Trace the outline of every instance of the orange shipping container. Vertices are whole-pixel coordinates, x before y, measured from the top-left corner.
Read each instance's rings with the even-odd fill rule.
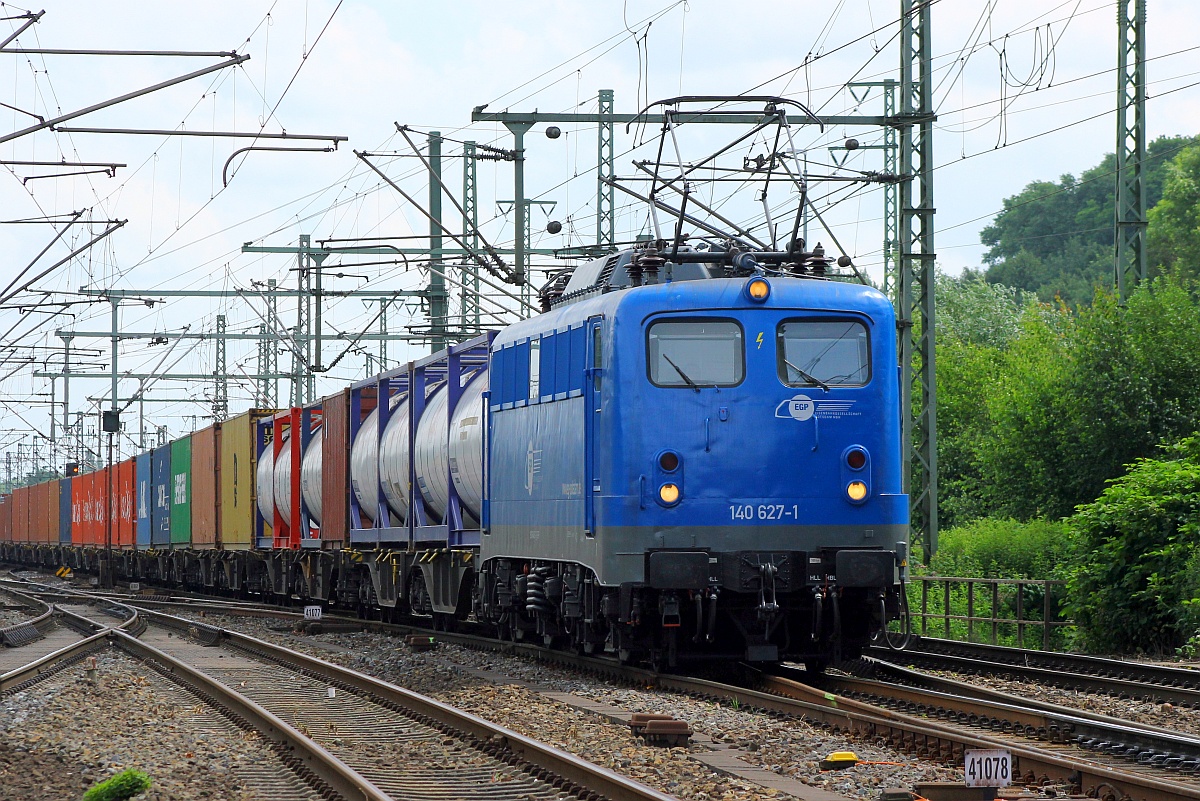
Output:
[[[27,541],[35,543],[42,543],[44,539],[41,533],[43,525],[42,521],[43,493],[40,485],[31,485],[27,490]]]
[[[43,504],[41,486],[35,484],[26,488],[26,497],[27,541],[40,544],[43,540],[41,534],[41,520]]]
[[[348,389],[328,397],[323,401],[322,474],[322,513],[320,536],[323,541],[348,543],[349,494],[348,490],[350,486],[348,473],[350,448],[349,428],[350,412],[350,392]]]
[[[13,541],[20,543],[30,543],[28,528],[29,514],[29,490],[25,487],[14,488],[12,495],[13,505],[12,523]]]
[[[219,458],[222,436],[222,424],[218,423],[191,435],[191,473],[192,487],[191,510],[191,536],[192,548],[216,548],[220,541],[220,491],[221,483]]]
[[[12,502],[11,495],[0,496],[0,542],[12,542]]]
[[[112,466],[106,470],[106,482],[111,481],[111,485],[106,483],[103,496],[108,500],[107,507],[111,516],[111,529],[112,544],[114,548],[119,548],[121,532],[120,525],[120,468],[119,463]]]
[[[44,530],[46,526],[45,513],[45,484],[36,484],[29,487],[29,537],[31,541],[41,544],[45,542]]]

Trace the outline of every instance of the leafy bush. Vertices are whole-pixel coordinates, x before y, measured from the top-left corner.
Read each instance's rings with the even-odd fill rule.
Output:
[[[1068,522],[1078,543],[1068,576],[1068,606],[1088,646],[1101,651],[1167,653],[1181,646],[1200,625],[1200,563],[1195,555],[1200,541],[1200,439],[1191,436],[1166,449],[1166,458],[1137,460],[1125,476],[1112,481],[1096,501],[1081,507]]]
[[[124,801],[148,789],[151,785],[151,781],[148,775],[135,769],[128,769],[113,776],[85,792],[82,801]]]
[[[938,550],[929,567],[935,575],[971,577],[1017,579],[1054,579],[1058,567],[1070,551],[1068,528],[1063,522],[1036,520],[1025,523],[1010,519],[983,519],[940,532]]]

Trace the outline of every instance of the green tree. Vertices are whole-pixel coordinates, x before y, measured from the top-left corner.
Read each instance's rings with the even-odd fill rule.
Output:
[[[1001,369],[1003,349],[1019,334],[1023,309],[1028,301],[1019,291],[985,281],[980,274],[968,271],[958,278],[938,274],[935,285],[938,326],[937,330],[938,452],[941,479],[939,491],[939,515],[943,525],[953,526],[987,514],[978,449],[991,434],[991,421],[987,413],[987,396]]]
[[[1162,198],[1149,212],[1150,225],[1148,235],[1151,264],[1162,269],[1175,269],[1193,276],[1200,276],[1200,147],[1194,146],[1183,149],[1168,165]]]
[[[1112,282],[1115,206],[1115,156],[1109,153],[1100,164],[1084,172],[1078,179],[1068,173],[1057,181],[1034,181],[1019,194],[1004,200],[1004,210],[981,233],[981,242],[989,247],[984,257],[987,280],[1036,293],[1044,302],[1059,298],[1072,306],[1089,302],[1096,287],[1109,287]],[[1149,144],[1143,174],[1149,207],[1153,207],[1162,199],[1170,161],[1194,139],[1183,137],[1160,137]]]

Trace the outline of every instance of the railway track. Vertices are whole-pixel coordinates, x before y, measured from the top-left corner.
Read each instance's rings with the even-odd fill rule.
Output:
[[[802,680],[811,677],[799,671],[753,672],[750,682],[730,684],[683,676],[666,675],[583,656],[547,650],[530,644],[490,641],[469,634],[438,632],[439,640],[526,656],[608,676],[625,682],[800,718],[926,759],[961,764],[966,748],[1007,748],[1014,756],[1021,781],[1032,786],[1056,784],[1111,801],[1163,801],[1200,798],[1200,784],[1193,775],[1200,772],[1200,741],[1165,730],[1040,704],[930,678],[935,687],[897,689],[894,683],[872,682],[861,677],[844,677],[836,687],[806,685]],[[298,613],[234,603],[174,599],[154,603],[232,615],[248,614],[298,620]],[[324,625],[406,632],[408,627],[327,616]],[[876,677],[913,684],[916,673],[876,662]],[[1136,693],[1140,698],[1155,691],[1142,684]]]

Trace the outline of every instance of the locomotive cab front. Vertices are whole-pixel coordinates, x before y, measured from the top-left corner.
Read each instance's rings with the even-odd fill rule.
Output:
[[[907,527],[907,499],[901,489],[894,332],[890,303],[873,290],[828,282],[756,277],[747,282],[729,279],[705,282],[709,303],[695,303],[698,285],[688,287],[685,308],[669,284],[631,293],[627,303],[644,310],[634,348],[616,320],[612,417],[618,418],[624,475],[611,478],[634,489],[636,502],[610,507],[597,531],[620,539],[622,553],[641,552],[645,571],[624,593],[617,638],[627,638],[632,649],[665,648],[679,658],[720,655],[754,660],[801,659],[812,664],[855,655],[894,608]]]

